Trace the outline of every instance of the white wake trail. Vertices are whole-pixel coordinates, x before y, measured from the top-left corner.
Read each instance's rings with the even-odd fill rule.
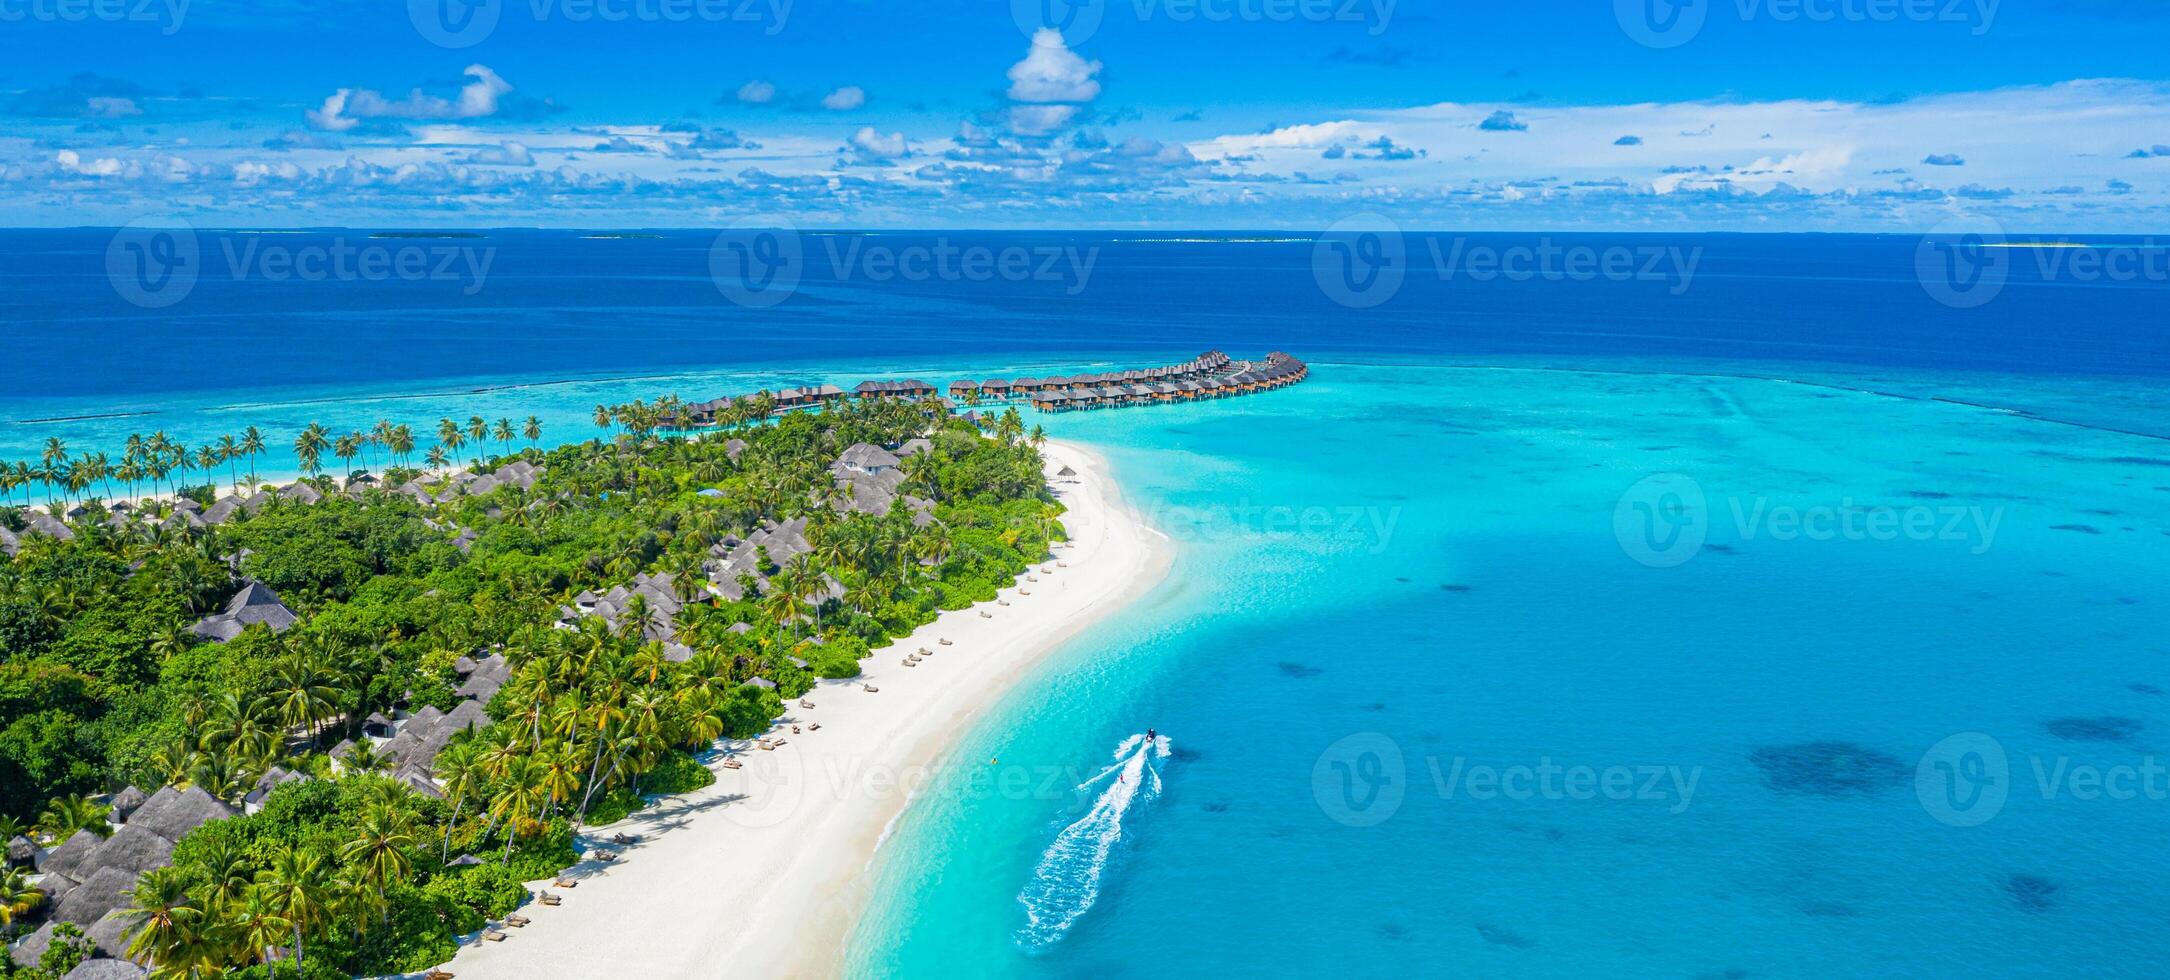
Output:
[[[1143,734],[1125,739],[1115,751],[1115,762],[1076,787],[1081,794],[1106,783],[1087,813],[1064,829],[1044,853],[1019,899],[1027,914],[1027,924],[1018,934],[1019,942],[1029,949],[1045,947],[1058,941],[1095,904],[1109,857],[1122,838],[1124,817],[1136,803],[1156,797],[1163,787],[1156,763],[1169,755],[1169,740],[1163,736],[1149,742]]]

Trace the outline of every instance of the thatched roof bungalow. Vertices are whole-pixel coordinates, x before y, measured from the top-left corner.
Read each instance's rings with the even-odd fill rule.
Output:
[[[263,625],[275,632],[282,632],[295,624],[299,618],[293,610],[285,605],[271,589],[259,582],[250,579],[228,603],[222,612],[198,622],[192,629],[193,635],[218,642],[227,642],[238,636],[249,625]]]

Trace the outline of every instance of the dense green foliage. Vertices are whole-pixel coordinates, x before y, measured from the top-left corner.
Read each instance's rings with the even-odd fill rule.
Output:
[[[526,895],[519,882],[550,876],[574,860],[576,827],[613,821],[655,796],[691,792],[716,778],[692,756],[724,737],[756,736],[819,677],[852,677],[863,656],[947,610],[992,597],[1060,534],[1037,452],[1009,417],[991,439],[931,403],[870,402],[771,419],[733,417],[730,431],[698,439],[656,437],[651,409],[598,414],[614,438],[512,455],[541,467],[535,483],[424,503],[382,488],[344,494],[329,476],[315,479],[321,502],[276,499],[213,529],[164,522],[164,504],[112,526],[98,500],[87,501],[69,541],[24,533],[20,555],[0,565],[0,818],[34,822],[48,840],[102,821],[86,795],[122,786],[195,786],[235,803],[274,767],[315,777],[281,786],[257,814],[202,826],[177,847],[172,867],[144,876],[134,898],[139,950],[170,966],[258,971],[269,948],[302,948],[308,966],[358,974],[421,969],[449,957],[452,937],[506,912]],[[368,714],[457,705],[455,660],[505,656],[511,675],[487,706],[492,724],[456,736],[433,764],[434,787],[384,773],[360,727]],[[919,436],[932,448],[905,459],[903,492],[934,502],[929,522],[900,504],[885,515],[842,511],[829,464],[853,443],[895,446]],[[639,615],[554,626],[573,595],[626,584],[639,574],[666,577],[683,603],[675,639],[693,651],[679,660],[642,633]],[[703,565],[721,544],[798,517],[813,550],[769,566],[741,600],[708,592]],[[283,634],[252,626],[227,644],[196,642],[187,627],[220,607],[246,577],[265,583],[303,618]],[[334,761],[329,748],[348,739],[362,747]],[[0,512],[0,522],[21,528],[25,514]],[[469,853],[484,864],[449,865]]]

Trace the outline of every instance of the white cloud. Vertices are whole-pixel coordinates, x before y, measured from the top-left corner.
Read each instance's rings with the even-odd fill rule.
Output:
[[[821,103],[824,108],[834,111],[851,111],[861,108],[866,103],[866,93],[858,86],[847,86],[835,90],[823,98]]]
[[[1068,49],[1060,32],[1045,27],[1035,33],[1026,57],[1007,70],[1011,84],[1007,96],[1013,101],[1025,103],[1080,103],[1092,101],[1100,93],[1100,83],[1093,77],[1103,68],[1099,61],[1087,61]]]
[[[455,100],[429,95],[417,87],[403,99],[392,100],[373,90],[340,89],[327,97],[320,108],[306,111],[304,115],[311,126],[324,131],[342,132],[354,129],[365,119],[437,120],[482,118],[496,114],[501,96],[512,91],[514,87],[486,66],[475,64],[465,68],[464,76],[472,80],[463,86]]]
[[[1007,114],[1008,127],[1014,132],[1026,135],[1043,135],[1057,131],[1066,125],[1080,109],[1077,105],[1045,104],[1041,105],[1018,105],[1010,107]]]
[[[534,159],[528,147],[520,142],[506,141],[497,145],[477,148],[462,158],[461,162],[472,165],[484,165],[526,167],[534,165]]]
[[[894,158],[907,155],[908,149],[906,139],[900,131],[884,135],[880,133],[870,125],[862,128],[850,138],[850,145],[871,156],[885,158]]]
[[[775,98],[777,90],[775,85],[769,82],[760,80],[753,80],[745,83],[736,91],[736,98],[739,102],[758,105],[767,104]]]
[[[122,162],[115,158],[100,158],[85,162],[75,150],[61,150],[56,155],[56,162],[64,171],[80,175],[102,177],[115,176],[121,174],[124,168]]]

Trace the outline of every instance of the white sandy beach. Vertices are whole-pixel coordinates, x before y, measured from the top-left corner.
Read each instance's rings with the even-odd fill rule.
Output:
[[[868,659],[860,680],[824,682],[807,696],[811,710],[790,702],[779,730],[787,743],[771,752],[735,745],[731,752],[746,768],[719,771],[715,786],[671,800],[590,835],[602,839],[621,832],[640,838],[612,865],[585,863],[572,872],[577,889],[548,888],[564,900],[557,908],[532,903],[521,911],[533,921],[503,942],[469,944],[446,968],[464,980],[531,980],[536,977],[829,977],[840,973],[847,936],[868,898],[869,865],[886,829],[910,801],[908,783],[941,765],[972,721],[1058,644],[1158,583],[1166,573],[1170,547],[1123,503],[1103,460],[1077,445],[1049,442],[1043,447],[1052,474],[1068,464],[1078,476],[1050,479],[1065,505],[1070,544],[1001,596],[1007,607],[989,604],[950,613]],[[924,647],[934,654],[916,667],[902,666],[903,656]],[[790,733],[815,722],[822,730]]]

